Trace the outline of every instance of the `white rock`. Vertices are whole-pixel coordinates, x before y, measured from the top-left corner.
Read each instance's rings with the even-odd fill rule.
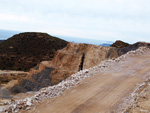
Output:
[[[32,103],[30,98],[26,98],[26,105],[28,106],[32,106]]]

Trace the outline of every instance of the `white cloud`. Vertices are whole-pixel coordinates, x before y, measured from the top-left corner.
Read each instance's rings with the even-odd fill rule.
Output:
[[[144,40],[149,40],[150,30],[150,1],[148,0],[143,0],[145,1],[139,0],[41,0],[12,0],[14,1],[6,0],[0,0],[0,29],[7,29],[27,31],[43,31],[48,32],[51,34],[65,35],[72,36],[91,38],[110,40],[120,39],[132,42],[140,40],[142,36]],[[139,37],[140,34],[140,39]]]

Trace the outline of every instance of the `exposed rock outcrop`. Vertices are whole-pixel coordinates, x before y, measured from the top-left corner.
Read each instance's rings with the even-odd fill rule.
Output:
[[[99,64],[102,61],[106,59],[109,59],[118,57],[117,53],[114,48],[109,47],[105,47],[87,44],[80,44],[68,43],[67,47],[63,48],[65,49],[59,50],[57,51],[53,60],[51,61],[46,61],[42,62],[38,65],[30,70],[29,74],[26,79],[21,80],[18,85],[15,86],[10,90],[15,93],[30,91],[33,90],[35,91],[38,90],[43,87],[50,86],[48,85],[53,85],[57,84],[71,75],[83,69],[91,68],[92,67]]]
[[[51,36],[46,33],[41,33],[29,32],[25,32],[27,33],[22,33],[15,35],[7,40],[6,40],[1,43],[0,44],[0,69],[3,70],[20,70],[27,71],[31,68],[35,66],[42,61],[49,60],[50,60],[53,58],[56,51],[63,48],[67,45],[68,42],[63,40],[56,37]]]

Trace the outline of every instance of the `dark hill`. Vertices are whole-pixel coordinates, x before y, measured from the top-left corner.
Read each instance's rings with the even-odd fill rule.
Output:
[[[27,33],[22,33],[15,35],[7,40],[0,43],[0,69],[5,70],[22,70],[27,71],[31,68],[35,66],[42,61],[46,60],[50,60],[53,58],[56,51],[63,48],[67,45],[68,42],[64,40],[60,39],[56,37],[51,36],[46,33],[42,33],[26,32]]]
[[[124,54],[128,52],[129,51],[138,49],[140,47],[150,47],[150,43],[142,42],[138,42],[136,43],[122,48],[118,48],[117,51],[119,56]]]
[[[124,42],[119,40],[116,41],[116,42],[111,45],[111,47],[121,48],[129,46],[130,44]]]
[[[140,47],[150,47],[150,43],[142,42],[138,42],[134,44],[129,44],[119,40],[116,41],[116,42],[111,45],[111,47],[115,47],[117,51],[118,55],[119,56],[120,56],[127,53],[128,52],[132,50],[135,50],[139,48]]]

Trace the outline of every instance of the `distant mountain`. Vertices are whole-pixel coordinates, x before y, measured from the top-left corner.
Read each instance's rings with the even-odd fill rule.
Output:
[[[51,36],[46,33],[41,33],[29,32],[25,32],[27,33],[23,33],[17,34],[6,40],[1,43],[0,44],[0,69],[3,70],[22,70],[27,71],[31,68],[35,66],[42,61],[49,60],[50,60],[53,58],[56,51],[63,48],[67,45],[68,42],[64,40],[60,39],[56,37]]]
[[[65,36],[55,35],[67,41],[75,43],[84,43],[97,45],[108,46],[109,46],[115,42],[102,40],[94,39],[89,39],[85,38],[73,37]]]
[[[113,44],[106,43],[102,43],[104,44],[100,44],[100,46],[104,46],[109,47]]]
[[[21,33],[19,31],[5,30],[0,29],[0,40],[5,40],[11,37],[16,34]]]
[[[60,37],[60,38],[65,40],[69,42],[80,43],[84,43],[98,45],[105,46],[109,46],[115,42],[102,40],[92,39],[83,38],[75,37],[67,36],[55,35],[56,37]],[[0,28],[0,40],[5,40],[11,37],[16,34],[21,33],[18,31],[5,30],[1,30]]]
[[[5,40],[0,40],[0,43],[4,41]]]

